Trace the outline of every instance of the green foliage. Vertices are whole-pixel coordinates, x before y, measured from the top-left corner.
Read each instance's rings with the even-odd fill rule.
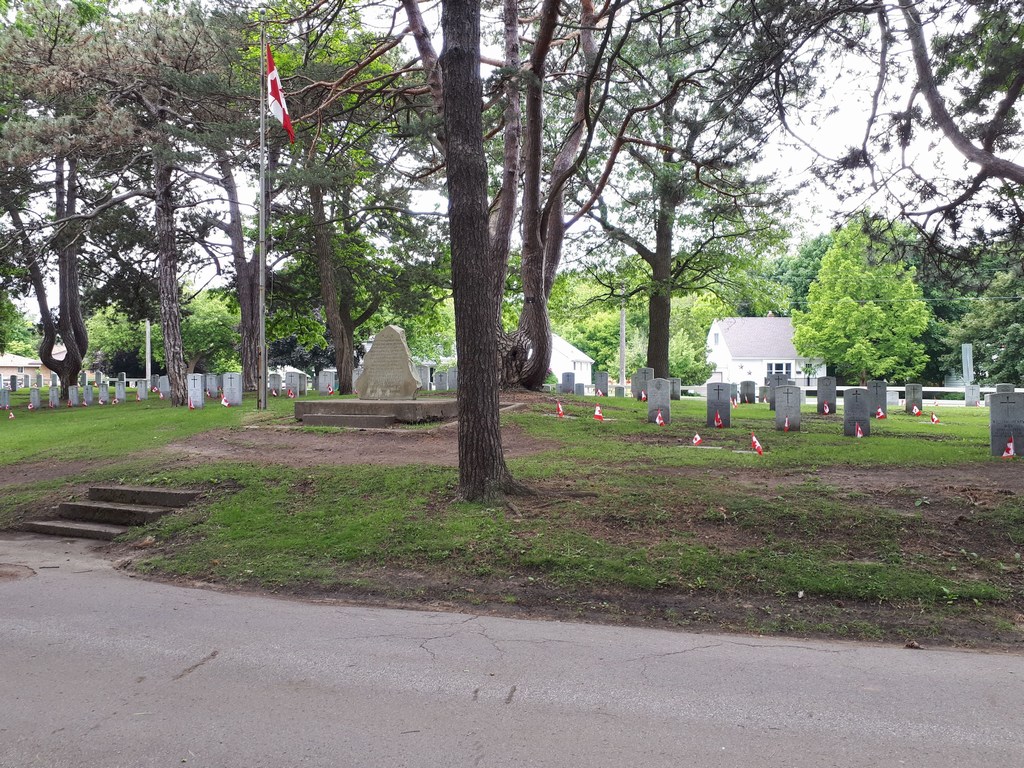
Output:
[[[899,265],[883,264],[872,265],[870,257],[875,249],[862,221],[858,220],[848,225],[836,235],[822,259],[820,271],[808,291],[808,310],[793,312],[794,344],[801,356],[821,357],[842,376],[862,383],[871,378],[909,379],[918,376],[928,359],[918,340],[927,326],[930,314],[927,304],[921,300],[922,291],[914,281],[914,270]]]
[[[805,310],[807,306],[807,298],[810,286],[817,277],[823,257],[832,243],[833,238],[832,234],[823,234],[801,244],[796,253],[785,255],[775,263],[772,276],[779,284],[787,289],[790,310]]]
[[[5,352],[21,356],[35,358],[38,353],[39,338],[32,325],[4,293],[0,292],[0,354]]]
[[[975,373],[978,379],[986,379],[990,382],[1024,383],[1024,278],[1015,272],[1003,272],[994,279],[980,301],[971,302],[969,310],[959,323],[954,324],[950,331],[956,351],[955,359],[948,360],[951,367],[959,368],[959,344],[973,343]]]

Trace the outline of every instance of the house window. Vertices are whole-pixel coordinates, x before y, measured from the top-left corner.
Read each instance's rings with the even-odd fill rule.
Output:
[[[16,372],[20,374],[23,373],[24,373],[24,367],[18,366]]]
[[[792,376],[792,362],[787,362],[785,363],[767,363],[767,374],[770,376],[774,374],[783,374],[789,378]]]
[[[719,333],[715,332],[713,336],[713,344],[716,346],[720,345],[719,344]]]

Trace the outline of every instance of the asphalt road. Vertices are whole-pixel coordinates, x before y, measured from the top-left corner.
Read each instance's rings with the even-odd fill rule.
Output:
[[[1024,765],[1024,657],[1010,655],[686,633],[319,604],[170,586],[130,577],[90,554],[86,544],[11,535],[0,537],[0,765],[4,768],[194,766],[233,768],[308,766],[606,766],[698,768],[725,766],[889,766],[1019,768]]]

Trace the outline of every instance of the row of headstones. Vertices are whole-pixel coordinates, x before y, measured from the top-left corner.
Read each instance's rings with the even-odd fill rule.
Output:
[[[431,377],[431,366],[419,365],[416,369],[417,376],[420,382],[420,389],[427,391],[449,391],[458,389],[458,370],[456,366],[444,371],[440,371],[434,370],[433,379]]]
[[[650,394],[648,390],[652,389],[652,383],[655,379],[651,367],[637,370],[631,381],[630,396],[636,399],[641,399],[647,394],[649,402]],[[625,397],[625,386],[617,385],[610,390],[610,373],[598,370],[594,375],[594,391],[606,396]],[[575,372],[563,372],[562,381],[558,388],[559,393],[566,394],[573,394],[581,396],[586,394],[586,384],[575,382]],[[681,379],[677,378],[663,379],[669,382],[670,400],[681,400]]]

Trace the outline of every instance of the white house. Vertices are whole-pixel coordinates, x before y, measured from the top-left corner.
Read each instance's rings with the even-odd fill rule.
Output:
[[[574,372],[576,383],[593,384],[593,375],[592,368],[594,360],[577,348],[556,334],[552,333],[552,349],[550,363],[550,370],[560,384],[562,380],[562,374],[566,372]]]
[[[714,367],[709,380],[736,383],[750,379],[762,385],[769,374],[784,373],[798,384],[812,384],[817,376],[825,375],[825,364],[822,358],[808,358],[799,356],[793,345],[793,327],[790,317],[736,317],[714,320],[707,335],[708,360]]]

